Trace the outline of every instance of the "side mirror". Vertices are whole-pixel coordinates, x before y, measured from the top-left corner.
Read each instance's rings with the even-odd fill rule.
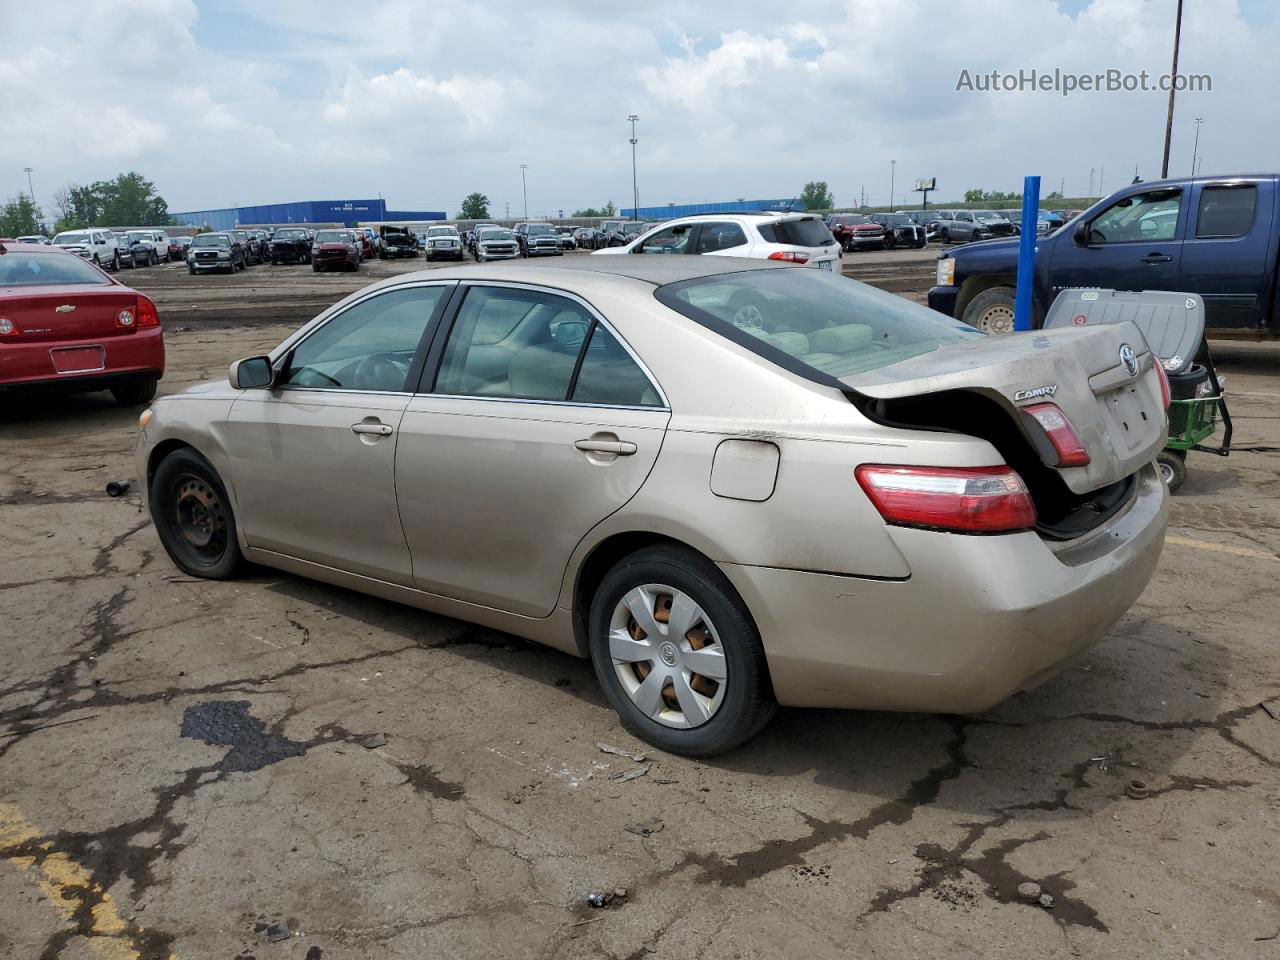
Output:
[[[228,376],[231,385],[237,389],[251,389],[268,388],[273,384],[274,374],[269,357],[265,356],[256,356],[235,361],[230,366]]]
[[[1075,227],[1073,233],[1073,240],[1076,245],[1083,246],[1087,246],[1089,242],[1090,230],[1088,224],[1082,222]]]

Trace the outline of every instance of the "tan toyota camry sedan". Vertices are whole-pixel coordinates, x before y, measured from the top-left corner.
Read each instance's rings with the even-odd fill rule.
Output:
[[[256,562],[510,632],[592,660],[605,694],[629,730],[662,749],[711,756],[747,740],[783,705],[941,712],[978,712],[1049,677],[1104,636],[1150,581],[1163,541],[1168,504],[1151,459],[1165,442],[1166,385],[1139,330],[1125,323],[994,338],[867,285],[820,271],[722,257],[592,257],[544,264],[490,264],[403,275],[369,286],[322,313],[267,355],[234,362],[227,378],[160,399],[142,417],[136,457],[158,533],[173,562],[192,575],[225,579]]]

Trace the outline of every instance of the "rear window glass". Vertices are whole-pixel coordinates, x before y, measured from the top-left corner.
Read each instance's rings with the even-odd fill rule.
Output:
[[[105,285],[111,283],[108,278],[85,261],[69,254],[47,255],[25,255],[11,249],[0,258],[0,286],[25,286],[71,284],[86,284]]]
[[[783,244],[814,247],[832,245],[835,241],[833,235],[822,221],[815,219],[807,219],[763,224],[757,228],[766,241]]]
[[[941,345],[965,341],[980,333],[971,327],[890,293],[823,271],[803,267],[715,275],[663,286],[655,294],[664,305],[794,373],[822,383],[880,368],[933,350]]]
[[[1257,197],[1256,187],[1251,184],[1242,186],[1231,186],[1205,187],[1201,193],[1196,232],[1196,238],[1240,237],[1249,232],[1253,224]]]

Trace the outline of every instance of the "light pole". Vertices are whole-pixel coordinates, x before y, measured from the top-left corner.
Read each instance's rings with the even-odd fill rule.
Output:
[[[28,175],[29,196],[34,206],[34,194],[31,175],[33,171],[32,167],[26,166],[23,171]]]
[[[631,135],[630,142],[632,150],[633,182],[633,220],[638,220],[638,185],[636,170],[636,153],[637,139],[635,129],[635,125],[639,118],[638,115],[630,114],[627,118],[631,125]]]
[[[522,190],[523,198],[524,218],[527,222],[528,218],[527,185],[526,174],[527,164],[521,162],[520,166],[522,177]]]
[[[892,212],[894,205],[895,179],[896,170],[896,159],[891,161],[891,179],[890,202],[890,211]]]
[[[1166,179],[1168,175],[1168,169],[1176,88],[1177,84],[1177,69],[1183,4],[1183,0],[1177,0],[1175,19],[1175,27],[1172,62],[1164,144],[1161,172],[1161,179]]]
[[[1203,122],[1203,118],[1198,117],[1194,119],[1195,129],[1195,137],[1193,147],[1192,172],[1193,178],[1196,174],[1196,161],[1198,150],[1198,142],[1200,131],[1200,127]]]

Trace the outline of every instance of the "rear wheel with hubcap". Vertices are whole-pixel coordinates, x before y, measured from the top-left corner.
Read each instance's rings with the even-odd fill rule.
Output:
[[[1159,452],[1156,459],[1158,472],[1168,488],[1171,494],[1176,492],[1183,484],[1187,478],[1186,451],[1164,449]]]
[[[624,559],[606,575],[592,600],[589,623],[591,656],[601,687],[627,729],[640,738],[670,752],[694,756],[711,756],[730,750],[755,735],[776,711],[760,636],[743,602],[716,566],[689,549],[674,546],[647,548]]]
[[[150,489],[150,510],[163,546],[176,565],[190,575],[212,579],[230,579],[238,573],[244,563],[236,536],[236,524],[225,489],[214,467],[194,449],[184,448],[171,453],[161,462],[152,479]]]

